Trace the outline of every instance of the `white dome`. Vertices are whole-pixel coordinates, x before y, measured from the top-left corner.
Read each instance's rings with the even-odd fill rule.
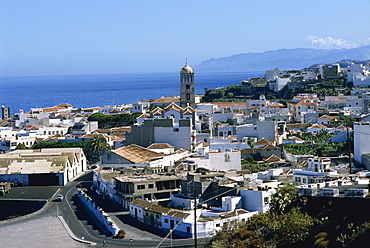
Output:
[[[180,73],[194,73],[193,69],[189,66],[188,65],[187,61],[186,64],[180,71]]]

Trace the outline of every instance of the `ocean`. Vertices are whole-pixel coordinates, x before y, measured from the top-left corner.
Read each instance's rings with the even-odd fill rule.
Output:
[[[80,75],[46,76],[10,77],[0,77],[0,105],[9,107],[12,114],[16,113],[21,109],[27,112],[32,108],[37,107],[51,107],[63,103],[67,103],[80,108],[110,105],[117,105],[134,103],[144,99],[155,99],[165,96],[179,96],[179,72],[167,73],[138,73],[116,74]],[[230,85],[239,85],[241,80],[247,80],[252,77],[262,77],[265,72],[229,72],[201,73],[195,72],[195,88],[196,94],[203,94],[205,88],[213,89]]]

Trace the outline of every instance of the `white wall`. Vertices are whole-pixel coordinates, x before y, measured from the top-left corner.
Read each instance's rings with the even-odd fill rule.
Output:
[[[137,212],[137,218],[140,222],[144,223],[144,212],[142,207],[137,206],[133,204],[130,204],[130,215],[135,218],[135,208]]]
[[[276,125],[274,121],[266,121],[262,122],[257,122],[257,125],[245,124],[247,125],[237,126],[237,130],[236,132],[238,141],[240,141],[245,137],[257,137],[258,139],[265,138],[268,140],[273,140],[275,139],[276,131]]]
[[[174,146],[176,150],[182,148],[189,150],[191,150],[191,128],[190,126],[188,127],[178,127],[178,131],[176,131],[176,127],[154,127],[154,139],[156,143],[167,143]]]
[[[265,197],[270,199],[271,195],[275,192],[274,190],[266,191],[257,191],[240,189],[240,195],[242,198],[242,208],[248,210],[246,211],[250,211],[267,212],[269,208],[269,204],[268,206],[269,201],[265,201]]]
[[[241,156],[240,151],[234,151],[220,152],[216,151],[218,152],[208,152],[204,158],[190,158],[186,160],[191,161],[192,161],[198,164],[198,168],[200,167],[215,171],[241,170]]]
[[[354,159],[356,163],[362,163],[361,156],[362,154],[366,153],[370,153],[370,144],[369,140],[370,136],[370,122],[360,123],[356,122],[355,124],[354,122]]]

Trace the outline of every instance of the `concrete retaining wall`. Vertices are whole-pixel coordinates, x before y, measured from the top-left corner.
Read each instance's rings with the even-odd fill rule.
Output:
[[[85,193],[85,192],[80,189],[79,188],[78,196],[81,200],[82,202],[88,210],[91,213],[104,225],[106,229],[114,235],[114,236],[118,234],[119,230],[118,226],[117,226],[109,216],[109,215],[102,210],[96,203],[92,201],[92,198]]]

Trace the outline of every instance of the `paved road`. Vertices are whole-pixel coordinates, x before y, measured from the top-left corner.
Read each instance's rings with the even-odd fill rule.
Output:
[[[5,247],[79,247],[83,244],[66,237],[65,230],[59,230],[63,226],[58,224],[59,219],[55,217],[59,215],[63,216],[74,236],[80,239],[97,243],[97,247],[101,247],[105,239],[108,247],[156,247],[160,242],[165,234],[158,230],[155,231],[130,217],[127,212],[121,212],[118,207],[103,201],[95,193],[89,192],[95,201],[101,201],[102,207],[107,207],[109,214],[113,216],[119,227],[124,229],[127,234],[126,239],[115,239],[101,226],[94,219],[86,210],[77,197],[77,185],[82,183],[85,187],[91,185],[92,179],[92,172],[87,172],[81,177],[61,188],[58,193],[62,193],[66,198],[61,202],[50,202],[40,211],[36,214],[6,223],[1,223],[0,234],[1,241],[10,240],[5,242],[0,242],[0,248],[4,244],[8,244],[12,239],[20,245],[13,244],[10,246],[6,245]],[[173,239],[172,244],[178,246],[193,244],[194,241],[190,239]],[[171,246],[171,241],[172,240],[165,240],[160,247]],[[60,238],[52,235],[52,233],[63,234]],[[18,234],[19,238],[10,235],[11,232]],[[32,238],[28,236],[24,236],[33,231]],[[24,239],[29,242],[24,244]],[[23,246],[30,243],[31,246]],[[29,241],[35,240],[32,244]],[[62,241],[63,246],[59,246]]]

